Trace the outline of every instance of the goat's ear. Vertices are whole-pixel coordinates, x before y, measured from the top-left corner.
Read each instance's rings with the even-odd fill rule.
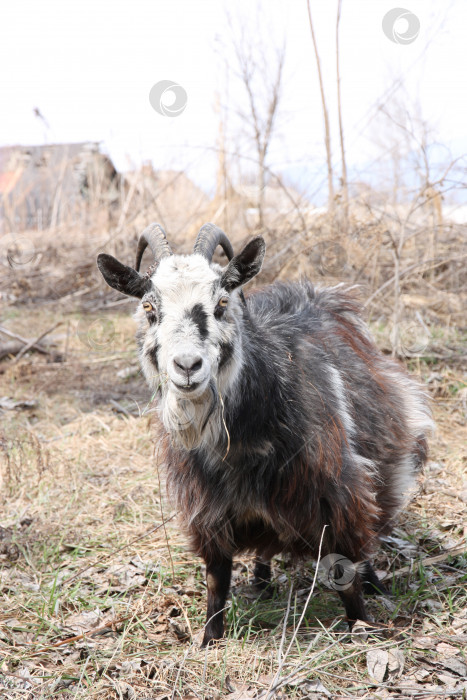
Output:
[[[111,255],[100,253],[97,258],[97,265],[107,284],[111,287],[126,295],[141,298],[143,297],[145,293],[151,289],[151,282],[149,278],[141,276],[137,271],[130,267],[123,264]]]
[[[265,253],[266,246],[264,240],[261,236],[257,236],[245,246],[243,250],[230,261],[221,278],[221,285],[229,292],[238,287],[245,284],[258,274],[261,268]]]

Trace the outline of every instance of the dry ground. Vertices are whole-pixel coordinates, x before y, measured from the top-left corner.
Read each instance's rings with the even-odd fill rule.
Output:
[[[393,597],[369,599],[369,608],[389,636],[348,636],[337,594],[314,582],[315,564],[293,567],[280,559],[273,565],[277,588],[272,600],[260,600],[249,586],[251,559],[236,562],[233,589],[227,615],[227,640],[211,650],[199,650],[195,639],[204,622],[205,592],[202,563],[191,555],[173,517],[164,528],[161,523],[174,515],[158,471],[157,438],[152,429],[150,398],[137,368],[131,304],[100,292],[91,305],[103,308],[92,315],[72,297],[45,290],[39,303],[21,303],[21,284],[10,303],[4,303],[1,326],[31,339],[61,321],[51,335],[52,355],[26,354],[21,359],[7,358],[0,362],[0,455],[2,474],[0,548],[0,696],[7,698],[190,698],[317,697],[416,698],[465,697],[467,690],[467,555],[465,551],[467,498],[466,439],[467,390],[461,364],[462,338],[457,328],[432,328],[422,353],[410,360],[410,368],[426,385],[432,397],[438,431],[431,441],[431,460],[422,479],[419,494],[378,556],[377,569],[387,573]],[[382,346],[387,346],[389,329],[377,317],[372,328]],[[451,348],[453,362],[440,361],[437,343]],[[34,280],[27,279],[26,297],[33,296]],[[84,297],[95,282],[84,280]]]

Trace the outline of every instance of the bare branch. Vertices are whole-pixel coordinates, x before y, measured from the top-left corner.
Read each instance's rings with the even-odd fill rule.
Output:
[[[328,205],[330,210],[334,210],[334,195],[333,174],[333,170],[331,150],[331,141],[329,119],[327,105],[325,97],[321,66],[313,24],[311,12],[310,0],[307,0],[307,5],[309,21],[317,67],[320,89],[325,131],[325,142],[327,163],[328,181]]]

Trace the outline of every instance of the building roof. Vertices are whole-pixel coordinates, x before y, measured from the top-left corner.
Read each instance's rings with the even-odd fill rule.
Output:
[[[89,196],[95,183],[99,183],[99,192],[105,192],[118,174],[109,157],[101,152],[98,142],[77,143],[51,144],[26,146],[22,145],[0,147],[0,209],[3,215],[8,217],[10,228],[22,227],[33,228],[40,223],[41,228],[58,222],[66,209],[70,210],[75,203]]]

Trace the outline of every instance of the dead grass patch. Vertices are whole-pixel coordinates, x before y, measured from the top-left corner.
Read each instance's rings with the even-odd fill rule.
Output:
[[[160,520],[174,515],[164,493],[160,494],[149,414],[141,416],[149,398],[135,364],[132,321],[120,314],[112,316],[115,344],[91,347],[79,337],[75,315],[65,316],[74,330],[54,337],[65,362],[48,362],[38,355],[25,356],[19,363],[3,362],[0,394],[37,401],[35,408],[3,411],[1,432],[2,488],[2,525],[0,545],[2,614],[0,638],[0,683],[5,697],[142,698],[199,698],[334,697],[439,697],[441,693],[460,698],[466,686],[462,674],[467,636],[467,556],[447,554],[465,543],[466,474],[465,391],[461,369],[414,358],[412,368],[427,384],[433,398],[438,431],[432,441],[432,456],[418,496],[392,536],[385,541],[377,561],[378,569],[391,572],[392,599],[375,598],[369,603],[374,616],[391,634],[390,639],[349,637],[336,594],[318,587],[311,597],[300,630],[296,628],[313,580],[313,564],[297,567],[278,561],[275,565],[277,590],[272,600],[259,600],[248,585],[252,561],[246,557],[235,564],[233,591],[227,612],[227,639],[212,650],[200,650],[194,641],[204,622],[205,591],[202,565],[190,553],[174,519],[167,524],[168,542]],[[387,650],[401,650],[404,658],[403,671],[386,669],[378,682],[367,669],[368,651],[380,650],[383,667]],[[135,400],[137,415],[120,411],[110,402],[113,396],[118,404]],[[35,317],[37,325],[49,324],[51,311],[43,310]],[[15,319],[16,329],[35,331],[24,319]],[[444,554],[438,563],[423,565],[424,558]],[[284,651],[294,641],[285,659]]]

